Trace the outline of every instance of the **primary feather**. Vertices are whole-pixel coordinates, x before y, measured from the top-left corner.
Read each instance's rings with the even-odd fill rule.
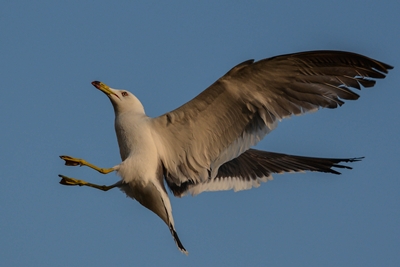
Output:
[[[157,118],[147,117],[141,103],[134,95],[124,90],[115,90],[99,82],[93,82],[94,86],[105,92],[112,102],[115,113],[115,125],[122,162],[114,168],[121,177],[122,182],[115,184],[127,194],[155,213],[167,224],[178,247],[182,252],[187,253],[179,239],[175,230],[171,205],[164,184],[163,179],[176,197],[189,193],[194,195],[202,192],[233,189],[237,191],[259,186],[261,182],[272,179],[271,173],[314,171],[339,174],[334,168],[350,168],[340,163],[357,161],[362,158],[341,158],[337,159],[305,157],[255,150],[251,148],[277,126],[278,121],[289,116],[302,114],[322,108],[335,108],[342,105],[345,100],[356,100],[360,96],[349,88],[373,87],[376,79],[384,78],[391,66],[373,59],[354,53],[338,51],[312,51],[274,57],[258,61],[248,60],[236,66],[195,98],[180,107]]]

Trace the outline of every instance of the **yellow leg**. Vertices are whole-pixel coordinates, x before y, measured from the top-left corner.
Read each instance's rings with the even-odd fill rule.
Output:
[[[59,157],[64,160],[65,160],[65,165],[70,166],[87,166],[103,174],[107,174],[114,171],[114,169],[112,168],[100,168],[82,159],[74,158],[69,156],[63,155]]]
[[[109,186],[104,185],[100,185],[89,183],[83,180],[79,180],[74,178],[72,178],[62,175],[57,175],[61,178],[60,184],[72,186],[77,186],[75,185],[82,186],[86,186],[98,189],[103,191],[107,191],[120,185],[120,182],[117,183]]]

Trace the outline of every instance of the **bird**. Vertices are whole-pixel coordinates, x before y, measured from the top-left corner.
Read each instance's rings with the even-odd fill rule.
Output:
[[[169,197],[166,188],[177,198],[189,194],[196,195],[206,191],[232,190],[237,191],[258,187],[261,183],[272,179],[272,173],[299,172],[311,171],[335,174],[340,174],[337,168],[352,169],[343,163],[359,162],[363,158],[323,158],[299,156],[259,150],[251,148],[278,126],[278,122],[285,118],[310,112],[323,108],[333,109],[343,105],[345,100],[356,100],[360,96],[352,90],[375,86],[376,79],[385,78],[392,66],[368,57],[351,52],[323,50],[282,55],[259,60],[247,60],[235,66],[210,86],[193,99],[174,110],[153,118],[146,115],[143,105],[135,95],[128,91],[115,89],[99,81],[93,81],[92,85],[101,91],[110,99],[115,115],[115,130],[121,157],[121,163],[111,168],[100,168],[83,159],[64,155],[60,156],[67,166],[86,166],[105,174],[116,171],[121,180],[109,186],[96,184],[59,174],[61,185],[78,186],[87,186],[105,191],[116,187],[133,199],[160,217],[168,227],[179,250],[187,255],[187,251],[180,240],[176,231]]]

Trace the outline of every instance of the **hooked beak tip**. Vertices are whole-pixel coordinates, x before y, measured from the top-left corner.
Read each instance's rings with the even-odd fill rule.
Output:
[[[112,95],[116,96],[119,100],[120,98],[110,87],[103,83],[99,81],[93,81],[91,84],[98,89],[104,93],[109,97]]]
[[[97,81],[94,81],[90,83],[92,84],[92,85],[97,88],[100,89],[99,86],[100,88],[101,82]]]

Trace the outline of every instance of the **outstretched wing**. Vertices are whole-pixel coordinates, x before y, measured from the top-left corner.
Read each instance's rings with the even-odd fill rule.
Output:
[[[351,167],[339,164],[342,162],[354,162],[362,160],[362,158],[320,158],[299,156],[249,149],[234,159],[220,166],[217,176],[198,183],[188,181],[183,183],[179,186],[172,184],[168,184],[174,195],[180,197],[190,192],[193,196],[205,191],[213,191],[232,190],[237,191],[250,189],[259,186],[261,182],[266,182],[273,179],[271,173],[298,172],[311,171],[337,174],[341,173],[332,168],[341,168],[352,169]]]
[[[391,66],[373,59],[355,53],[336,51],[314,51],[279,56],[258,61],[248,60],[236,66],[199,95],[187,103],[175,110],[153,119],[154,136],[158,142],[159,154],[164,167],[164,174],[169,184],[181,185],[186,182],[197,184],[217,176],[219,167],[223,164],[237,157],[259,141],[277,126],[277,121],[292,115],[299,115],[322,107],[335,108],[343,104],[343,100],[356,100],[360,96],[349,89],[351,88],[372,87],[376,82],[372,79],[384,78]]]

